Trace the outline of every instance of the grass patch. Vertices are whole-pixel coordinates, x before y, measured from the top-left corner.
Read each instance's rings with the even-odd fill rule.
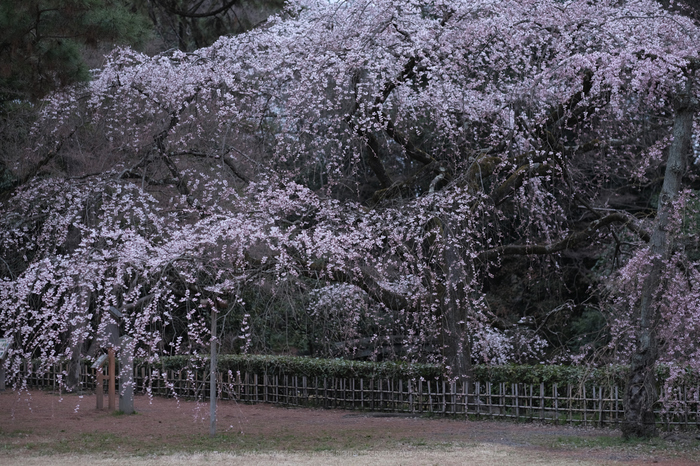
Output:
[[[6,430],[0,427],[0,438],[18,438],[27,437],[34,432],[30,429],[19,429],[10,431],[6,431]]]
[[[659,437],[648,439],[625,439],[620,436],[607,435],[595,436],[584,436],[558,437],[552,442],[546,445],[554,449],[577,449],[608,450],[635,455],[641,454],[648,455],[661,454],[665,456],[686,456],[691,452],[700,452],[700,441],[694,438],[696,434],[687,432],[673,433],[661,432]]]

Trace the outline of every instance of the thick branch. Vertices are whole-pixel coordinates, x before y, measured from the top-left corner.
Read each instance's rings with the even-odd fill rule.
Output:
[[[586,71],[583,80],[583,86],[582,90],[576,93],[565,102],[561,104],[551,111],[547,118],[546,122],[535,133],[538,138],[546,142],[553,148],[558,148],[560,143],[557,137],[560,131],[564,118],[575,116],[571,115],[571,111],[577,106],[590,91],[592,87],[592,81],[593,73],[590,71]],[[577,115],[584,113],[578,111]],[[574,122],[567,122],[571,124]]]
[[[375,191],[372,197],[372,203],[377,204],[383,200],[406,195],[419,179],[423,175],[430,173],[435,173],[439,176],[443,177],[442,181],[446,183],[449,182],[449,176],[445,176],[446,169],[437,162],[434,162],[419,169],[409,177],[403,181],[397,182],[388,187]]]
[[[573,249],[586,242],[595,231],[615,223],[620,223],[626,225],[635,223],[636,219],[630,215],[622,212],[617,212],[598,219],[592,222],[583,230],[571,233],[564,239],[555,243],[543,244],[507,245],[484,251],[478,256],[481,261],[485,262],[489,262],[494,260],[501,256],[512,255],[540,255],[551,254],[569,249]]]
[[[372,299],[383,304],[388,308],[394,310],[409,310],[414,308],[405,296],[391,291],[381,286],[368,267],[361,267],[354,270],[357,274],[349,274],[343,271],[337,270],[329,271],[325,265],[325,261],[318,261],[311,264],[311,268],[301,267],[301,272],[308,277],[313,278],[319,278],[319,276],[324,276],[331,281],[339,283],[347,283],[357,286],[367,293]]]
[[[365,159],[370,168],[373,170],[383,188],[387,188],[395,184],[388,174],[378,155],[379,153],[379,142],[373,134],[369,133],[366,136],[369,150],[366,153]]]
[[[388,116],[382,112],[381,115],[386,123],[385,131],[391,138],[404,148],[408,157],[414,160],[427,165],[428,164],[436,161],[435,159],[412,143],[408,137],[395,128],[394,124]]]
[[[386,134],[405,149],[406,155],[410,158],[426,165],[435,161],[435,159],[413,144],[408,137],[399,131],[394,125],[389,116],[381,110],[383,104],[389,96],[399,85],[416,76],[415,70],[416,64],[416,60],[412,57],[407,61],[402,70],[396,78],[386,83],[380,94],[376,97],[370,110],[371,114],[378,122],[384,126]],[[369,132],[365,132],[353,125],[353,127],[358,134],[370,137]],[[346,120],[351,124],[351,114]],[[389,184],[383,187],[391,186]]]
[[[192,13],[182,10],[176,8],[169,4],[163,0],[156,0],[158,4],[165,8],[169,12],[176,15],[184,17],[193,18],[202,18],[214,16],[218,14],[228,10],[239,2],[239,0],[231,0],[230,2],[215,10],[212,10],[205,13]],[[194,10],[198,9],[199,5]]]
[[[60,151],[66,139],[71,138],[78,128],[74,128],[67,136],[60,138],[55,148],[46,153],[44,157],[23,176],[15,181],[15,187],[23,185],[37,175],[41,169],[54,159],[55,157]]]
[[[250,183],[250,179],[241,172],[232,160],[231,160],[224,155],[220,158],[226,166],[231,170],[234,175],[247,184]],[[170,154],[171,156],[188,155],[201,158],[214,158],[207,154],[194,151],[184,151],[182,152],[174,153]]]
[[[545,162],[541,163],[538,162],[530,164],[524,165],[520,167],[500,185],[495,189],[492,195],[495,205],[498,205],[505,201],[508,196],[521,187],[525,179],[535,176],[543,176],[552,174],[553,166]]]
[[[136,301],[131,303],[124,304],[119,308],[120,312],[122,310],[132,310],[144,304],[155,296],[155,293],[152,293],[140,298]]]

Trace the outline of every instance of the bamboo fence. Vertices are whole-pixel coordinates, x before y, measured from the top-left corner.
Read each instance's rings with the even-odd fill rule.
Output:
[[[217,398],[247,403],[269,403],[289,406],[331,408],[392,413],[465,417],[472,419],[503,419],[589,426],[618,426],[624,415],[623,410],[622,389],[616,386],[599,386],[590,384],[562,385],[493,383],[481,381],[413,380],[386,378],[357,378],[311,377],[274,373],[229,372],[217,374]],[[203,369],[162,370],[149,366],[136,366],[135,371],[135,392],[161,396],[201,400],[209,400],[209,372]],[[678,387],[672,391],[670,409],[664,409],[659,402],[656,414],[657,425],[667,428],[700,428],[700,387]],[[44,374],[35,374],[25,365],[25,374],[28,386],[60,391],[64,379],[64,367],[56,367]],[[83,364],[80,375],[80,383],[83,390],[95,390],[96,371]]]

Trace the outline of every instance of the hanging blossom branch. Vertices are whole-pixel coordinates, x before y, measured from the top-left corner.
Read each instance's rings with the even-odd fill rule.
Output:
[[[330,3],[303,0],[289,5],[296,14],[270,18],[267,28],[228,38],[189,54],[177,52],[151,57],[126,49],[115,49],[98,77],[87,85],[88,102],[51,97],[39,124],[50,137],[70,133],[72,117],[91,123],[80,130],[104,144],[104,161],[128,151],[126,168],[101,176],[70,180],[32,180],[1,208],[0,249],[8,271],[0,282],[0,329],[17,343],[10,367],[41,352],[49,361],[86,353],[107,339],[108,307],[123,308],[128,328],[143,356],[196,353],[208,342],[205,307],[218,296],[230,303],[232,325],[240,327],[235,350],[268,350],[261,336],[277,307],[293,308],[299,320],[367,346],[371,354],[445,363],[459,371],[468,370],[467,360],[500,362],[542,357],[546,334],[534,335],[510,315],[495,315],[489,265],[512,255],[549,254],[556,267],[564,262],[557,252],[615,239],[603,230],[624,227],[644,241],[630,243],[630,258],[617,273],[641,270],[647,224],[613,203],[611,191],[653,174],[665,161],[672,97],[686,82],[682,71],[696,60],[700,31],[690,21],[664,12],[658,4],[645,0],[617,5],[574,0],[565,5],[549,0],[480,3],[457,1],[445,6],[383,0]],[[137,177],[178,181],[177,190],[164,182],[152,194],[129,181]],[[240,168],[227,156],[234,145],[253,152]],[[330,352],[335,345],[326,334],[308,337]],[[692,315],[694,303],[679,300],[683,315]],[[329,295],[340,301],[336,315],[327,306]],[[591,200],[585,209],[570,201],[578,196]],[[218,155],[232,172],[205,159]],[[694,248],[690,235],[680,228],[673,230]],[[689,260],[684,266],[692,279],[697,263]],[[57,151],[70,156],[71,147],[64,143]],[[621,297],[605,301],[621,307]]]
[[[486,262],[490,262],[502,256],[515,255],[545,255],[552,254],[566,250],[572,250],[588,243],[594,233],[601,229],[616,223],[622,224],[627,227],[632,231],[638,234],[643,241],[648,242],[650,238],[649,233],[642,228],[636,218],[624,212],[617,212],[593,221],[583,230],[571,233],[563,239],[554,243],[544,244],[508,245],[484,251],[478,255],[479,260]]]

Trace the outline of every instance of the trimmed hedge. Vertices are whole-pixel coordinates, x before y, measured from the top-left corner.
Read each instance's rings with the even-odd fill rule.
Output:
[[[219,355],[218,370],[224,372],[283,374],[312,377],[363,378],[440,379],[446,374],[442,365],[398,362],[373,362],[336,359],[323,359],[304,357],[260,355]],[[473,379],[484,382],[513,384],[513,383],[557,385],[578,384],[615,385],[624,386],[626,366],[614,366],[599,368],[592,368],[580,366],[550,365],[518,365],[512,364],[499,366],[477,365],[473,366]],[[162,357],[159,365],[162,369],[176,371],[187,368],[208,370],[208,356],[178,356]],[[668,370],[662,367],[658,371],[658,378],[660,382],[666,379]]]
[[[223,372],[239,372],[295,375],[308,377],[384,379],[389,378],[409,380],[421,378],[435,380],[447,377],[443,365],[400,362],[375,362],[335,359],[325,359],[305,357],[268,355],[233,354],[218,356],[218,371]],[[542,383],[549,387],[555,383],[560,386],[581,384],[623,387],[625,383],[627,366],[619,365],[596,368],[581,366],[555,365],[522,365],[511,364],[498,366],[492,365],[475,365],[472,369],[472,377],[473,381],[513,384],[517,383],[538,385]],[[156,363],[150,363],[142,359],[135,360],[135,366],[150,366],[162,370],[180,371],[187,368],[207,372],[209,367],[209,355],[182,355],[180,356],[164,356]],[[686,371],[685,375],[676,379],[673,385],[700,385],[700,375],[692,371]],[[656,369],[658,385],[663,385],[670,375],[669,367],[661,365]],[[90,366],[93,362],[85,359],[82,363]],[[36,372],[38,361],[32,361]]]
[[[449,380],[442,365],[400,362],[378,362],[287,356],[239,354],[218,356],[218,370],[223,373],[232,372],[314,377],[339,378],[388,379],[400,379]],[[575,385],[617,386],[624,387],[626,376],[627,366],[619,365],[594,368],[583,366],[553,365],[522,365],[511,364],[498,366],[490,365],[475,365],[472,369],[472,380],[492,383],[545,385],[549,389],[555,383],[560,386]],[[143,359],[135,359],[135,366],[149,366],[155,369],[178,371],[186,369],[194,370],[203,374],[209,370],[209,355],[204,355],[162,356],[157,363],[150,363]],[[700,386],[700,374],[688,369],[682,376],[675,378],[673,386]],[[668,366],[660,365],[656,369],[658,386],[663,386],[671,374]],[[39,361],[33,360],[34,372],[38,371]],[[82,362],[89,367],[93,362],[87,359]]]
[[[336,359],[324,359],[303,357],[260,355],[219,355],[217,367],[219,371],[224,372],[230,371],[237,372],[283,374],[312,377],[361,378],[425,378],[440,378],[444,372],[441,365],[417,364],[401,362],[373,362]],[[161,357],[161,367],[166,370],[179,370],[187,368],[208,369],[209,363],[209,357],[204,355],[192,357],[186,356]]]
[[[511,365],[496,366],[478,365],[474,367],[474,379],[482,381],[489,381],[493,383],[518,383],[538,385],[543,382],[547,387],[556,384],[560,386],[570,385],[578,385],[582,383],[609,386],[617,385],[622,387],[625,382],[627,366],[613,366],[598,368],[594,368],[582,366],[552,365]]]

